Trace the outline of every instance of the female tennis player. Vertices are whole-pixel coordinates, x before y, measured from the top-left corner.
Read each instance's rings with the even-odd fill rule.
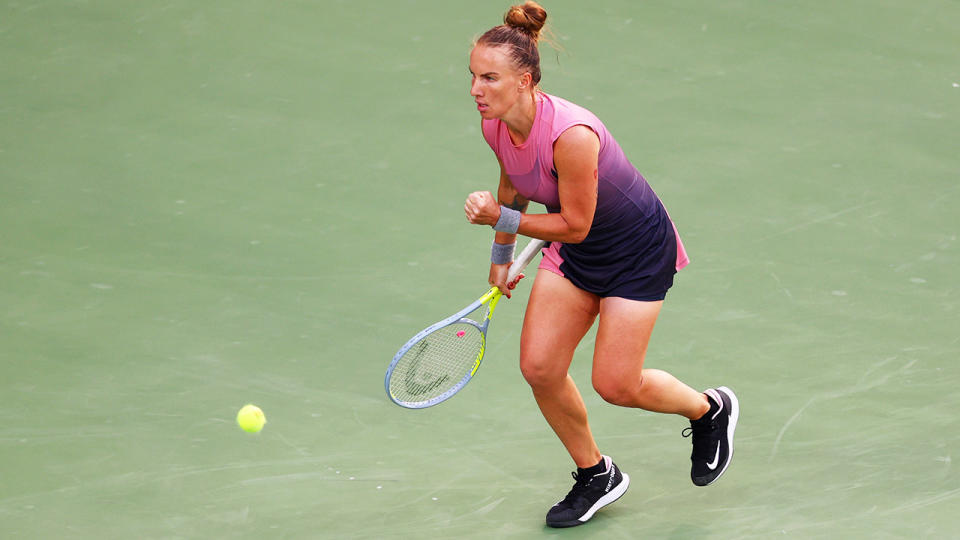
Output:
[[[734,393],[725,386],[698,392],[666,372],[642,367],[650,336],[675,272],[689,262],[675,227],[658,197],[630,162],[602,122],[588,110],[538,89],[541,75],[537,45],[547,16],[542,6],[531,1],[509,8],[503,24],[490,29],[476,41],[470,55],[471,93],[481,117],[483,135],[498,158],[501,172],[496,198],[489,192],[471,192],[465,203],[466,218],[472,224],[493,226],[495,233],[488,281],[508,295],[515,284],[505,282],[517,234],[548,241],[530,296],[521,334],[520,368],[544,416],[576,464],[575,485],[546,515],[547,525],[566,528],[587,522],[597,510],[619,498],[626,490],[630,479],[599,449],[589,426],[584,403],[568,371],[576,346],[598,318],[592,373],[593,387],[606,401],[621,406],[682,415],[691,421],[683,436],[692,435],[692,483],[702,487],[715,481],[729,466],[740,407]],[[529,200],[544,204],[548,214],[526,214]]]

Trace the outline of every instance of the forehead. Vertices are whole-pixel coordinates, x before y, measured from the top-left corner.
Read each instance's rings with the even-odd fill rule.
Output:
[[[477,45],[472,50],[470,56],[470,69],[476,74],[492,72],[501,72],[515,71],[514,67],[510,59],[506,48],[497,46]]]

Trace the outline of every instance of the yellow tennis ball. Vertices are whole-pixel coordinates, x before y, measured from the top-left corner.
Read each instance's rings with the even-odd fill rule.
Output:
[[[258,407],[252,404],[247,404],[239,410],[236,420],[238,425],[244,430],[251,433],[256,433],[260,431],[266,422],[265,416],[262,410]]]

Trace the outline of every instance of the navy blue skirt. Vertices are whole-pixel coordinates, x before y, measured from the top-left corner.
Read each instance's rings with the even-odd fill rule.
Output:
[[[675,229],[662,204],[658,201],[655,212],[648,216],[626,216],[602,228],[594,226],[584,241],[579,244],[552,243],[544,249],[544,257],[539,267],[565,277],[578,288],[602,297],[619,297],[640,301],[659,301],[664,299],[668,290],[672,286],[677,264],[677,242]]]

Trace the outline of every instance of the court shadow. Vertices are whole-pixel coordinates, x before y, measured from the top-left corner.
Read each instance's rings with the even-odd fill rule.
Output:
[[[554,528],[543,524],[543,531],[545,535],[552,536],[562,535],[566,538],[600,538],[617,537],[617,532],[622,532],[622,527],[624,523],[631,519],[631,512],[623,508],[615,508],[607,507],[596,514],[589,522],[579,526],[566,528]]]
[[[595,515],[588,523],[580,526],[568,528],[554,528],[544,525],[543,532],[546,536],[557,537],[561,535],[566,538],[595,538],[616,537],[623,532],[623,525],[626,520],[630,520],[629,512],[619,512],[606,511]],[[637,525],[638,532],[645,530],[652,532],[649,536],[671,540],[696,540],[710,537],[710,531],[702,526],[683,524],[675,526],[664,536],[653,531],[664,531],[658,524],[648,523]]]

